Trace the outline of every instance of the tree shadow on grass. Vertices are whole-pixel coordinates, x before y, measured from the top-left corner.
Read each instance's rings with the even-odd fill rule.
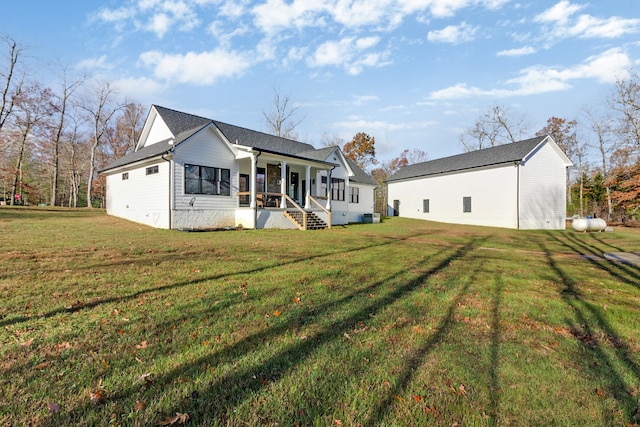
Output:
[[[625,375],[633,377],[637,385],[640,381],[640,367],[637,361],[632,357],[633,351],[608,321],[599,306],[587,301],[573,278],[568,275],[556,261],[553,253],[542,243],[541,250],[546,253],[547,263],[560,282],[560,294],[562,299],[570,308],[573,317],[566,317],[566,322],[572,334],[579,342],[582,355],[577,361],[582,364],[584,372],[598,384],[603,384],[602,393],[613,397],[623,409],[625,418],[631,423],[635,422],[632,418],[638,409],[637,398],[632,395],[632,385],[625,380]],[[633,278],[637,274],[615,268],[608,263],[587,258],[586,260],[597,268],[607,271],[613,276],[637,288]],[[572,251],[583,254],[594,254],[598,252],[596,248],[588,245],[569,236],[567,240],[561,240],[553,234],[549,235]],[[603,418],[607,424],[612,425],[617,421],[603,407]]]
[[[354,325],[367,320],[370,316],[382,310],[423,286],[425,280],[432,275],[445,270],[452,260],[461,258],[476,246],[472,242],[461,248],[458,248],[435,266],[400,284],[384,295],[367,302],[354,312],[346,311],[344,316],[337,316],[330,325],[298,342],[269,356],[263,361],[253,362],[248,366],[239,368],[213,381],[208,387],[198,390],[198,399],[188,399],[176,405],[171,412],[188,412],[193,423],[200,425],[221,423],[225,424],[235,408],[264,388],[267,384],[255,377],[261,373],[268,373],[268,383],[274,383],[313,356],[320,348],[343,338],[345,333],[349,332]],[[170,384],[183,376],[187,376],[196,370],[200,370],[226,362],[231,362],[242,354],[258,350],[265,340],[284,333],[294,325],[297,319],[290,319],[268,329],[248,337],[221,350],[184,364],[154,379],[155,383]],[[339,299],[311,309],[316,317],[332,311],[339,312],[341,305],[346,309],[347,304],[356,297],[387,287],[389,282],[393,282],[394,277],[386,277]],[[423,354],[447,332],[455,307],[455,301],[449,309],[449,316],[443,321],[441,330],[422,349]],[[114,394],[111,398],[115,400],[130,398],[140,390],[139,385],[135,385]],[[305,413],[301,416],[300,423],[304,425],[313,423],[315,418],[326,414]],[[384,402],[371,421],[375,423],[384,413]],[[88,408],[78,407],[73,412],[72,417],[81,416]],[[411,368],[405,371],[405,387],[411,377]],[[51,426],[55,423],[57,417],[51,417]]]
[[[196,279],[183,281],[161,286],[152,287],[134,292],[127,295],[105,298],[101,298],[88,302],[65,307],[60,307],[42,314],[27,316],[17,316],[0,319],[0,327],[11,325],[38,319],[47,319],[60,314],[69,313],[74,313],[83,310],[91,309],[106,304],[129,301],[134,300],[146,295],[184,287],[206,282],[220,280],[227,278],[253,274],[270,270],[276,268],[281,268],[300,263],[322,258],[368,250],[374,248],[393,244],[414,238],[426,235],[426,233],[421,233],[401,238],[379,242],[342,251],[325,252],[315,255],[277,261],[271,264],[255,268],[251,268],[231,273],[225,273],[203,277]],[[171,255],[172,259],[176,255]],[[127,264],[131,264],[130,260]]]

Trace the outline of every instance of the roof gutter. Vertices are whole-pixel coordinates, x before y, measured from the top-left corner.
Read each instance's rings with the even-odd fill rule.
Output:
[[[169,171],[168,175],[169,181],[169,189],[168,210],[168,214],[169,230],[173,229],[172,224],[173,197],[174,192],[173,183],[172,163],[171,159],[167,159],[165,156],[173,153],[175,146],[174,146],[165,153],[161,155],[161,158],[166,161],[169,165]]]
[[[254,190],[253,192],[256,196],[252,202],[253,202],[254,208],[254,229],[258,229],[258,222],[257,224],[258,216],[257,193],[257,173],[258,159],[262,153],[262,151],[257,149],[258,153],[255,157],[255,165],[256,175],[254,175],[252,181],[251,186]]]

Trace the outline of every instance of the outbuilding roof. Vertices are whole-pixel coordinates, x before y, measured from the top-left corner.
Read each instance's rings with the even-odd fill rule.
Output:
[[[521,161],[549,136],[540,136],[537,137],[513,143],[497,146],[447,157],[415,164],[406,166],[400,169],[386,180],[388,182],[459,171],[477,168],[516,162]]]

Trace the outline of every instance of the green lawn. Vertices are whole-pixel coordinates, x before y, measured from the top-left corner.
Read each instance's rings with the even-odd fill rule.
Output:
[[[640,251],[640,230],[616,228],[613,233],[521,231],[449,225],[393,218],[378,224],[354,225],[322,231],[256,230],[189,233],[152,229],[94,212],[1,207],[0,222],[0,425],[157,425],[170,422],[197,425],[361,426],[470,425],[632,425],[640,423],[640,268],[603,260],[603,252]]]

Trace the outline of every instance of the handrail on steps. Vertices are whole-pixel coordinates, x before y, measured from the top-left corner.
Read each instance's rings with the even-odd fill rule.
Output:
[[[317,206],[323,211],[327,214],[328,219],[327,224],[328,222],[328,228],[331,229],[331,221],[332,213],[319,203],[313,196],[309,195],[308,194],[309,201]]]
[[[307,212],[301,207],[290,197],[287,194],[283,194],[284,197],[286,201],[286,206],[288,207],[292,205],[297,210],[302,213],[303,217],[303,221],[302,230],[306,230],[307,228]]]

